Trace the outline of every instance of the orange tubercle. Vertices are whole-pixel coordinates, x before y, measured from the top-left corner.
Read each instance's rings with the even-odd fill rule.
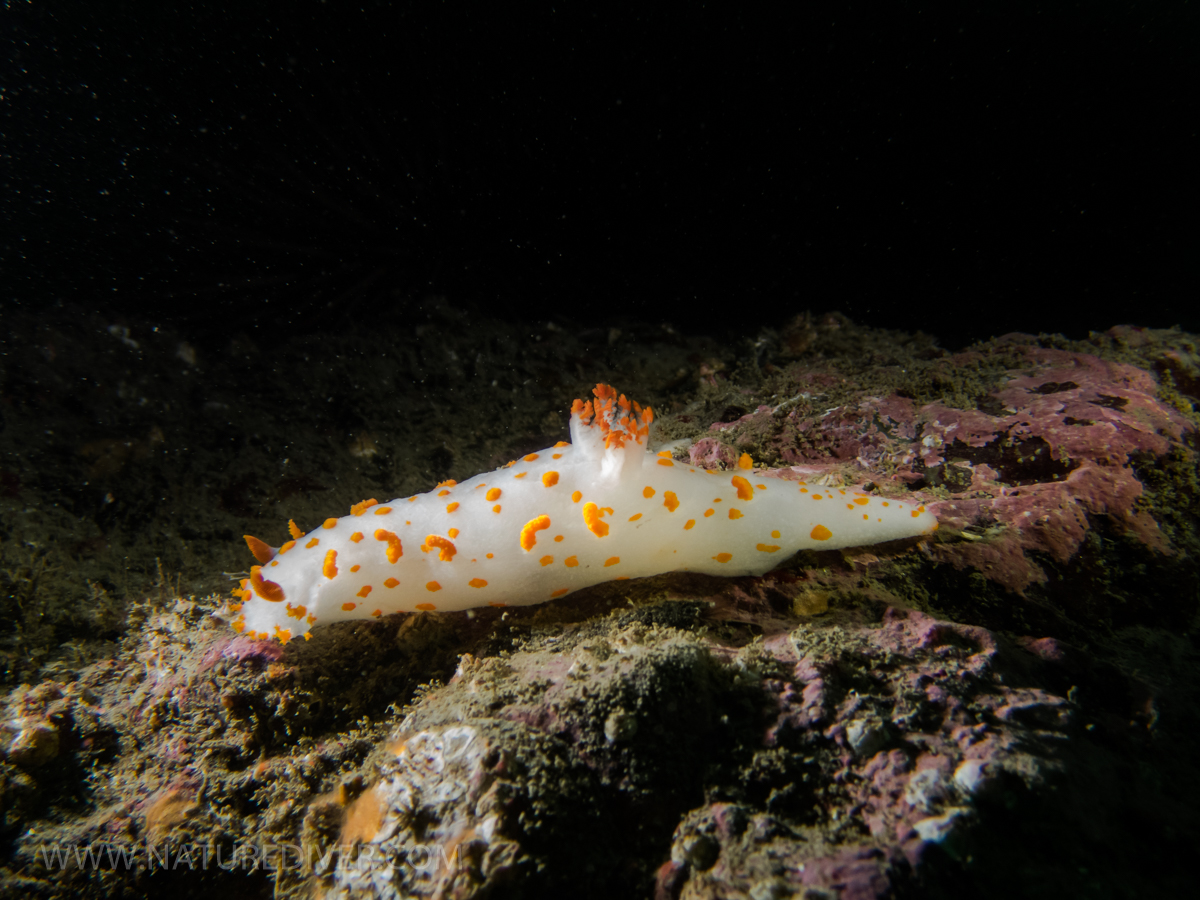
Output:
[[[395,533],[381,529],[377,529],[374,535],[376,540],[387,542],[388,546],[386,551],[386,555],[389,563],[395,564],[403,555],[402,544],[400,539]]]
[[[604,514],[613,512],[612,508],[601,508],[591,501],[584,505],[582,512],[586,527],[594,534],[599,537],[605,537],[609,532],[609,525],[601,520]]]
[[[549,528],[551,524],[550,518],[546,515],[540,515],[525,524],[520,534],[520,542],[522,549],[527,552],[532,550],[536,543],[536,532],[540,530],[544,530]]]
[[[733,476],[731,480],[732,485],[736,488],[738,499],[743,501],[747,501],[753,499],[753,489],[747,479],[741,476]]]
[[[426,537],[425,546],[427,550],[439,549],[439,559],[444,562],[448,562],[452,560],[457,551],[456,547],[448,538],[437,535],[430,535]]]

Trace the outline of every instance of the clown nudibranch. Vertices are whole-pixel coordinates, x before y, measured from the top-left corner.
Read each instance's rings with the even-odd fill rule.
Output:
[[[653,412],[598,384],[594,401],[574,401],[570,422],[571,444],[561,443],[464,482],[446,481],[427,493],[380,504],[374,499],[354,505],[349,516],[329,519],[307,535],[289,521],[292,539],[276,549],[249,535],[245,539],[258,561],[238,590],[232,627],[253,637],[291,640],[319,624],[407,611],[453,611],[475,607],[537,604],[604,581],[683,571],[731,576],[763,574],[802,548],[835,549],[933,533],[939,523],[925,508],[848,489],[825,487],[754,474],[749,456],[743,455],[735,472],[710,471],[645,450]]]

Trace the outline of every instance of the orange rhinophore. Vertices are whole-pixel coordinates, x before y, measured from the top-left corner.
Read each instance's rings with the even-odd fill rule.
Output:
[[[261,566],[252,566],[249,582],[255,594],[267,601],[274,602],[281,602],[286,599],[281,585],[263,578],[261,572]]]
[[[252,553],[257,561],[262,564],[269,562],[275,557],[276,551],[262,540],[250,535],[242,535]]]

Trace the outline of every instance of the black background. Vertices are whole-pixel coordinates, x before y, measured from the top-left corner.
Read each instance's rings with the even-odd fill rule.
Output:
[[[4,12],[11,39],[3,104],[3,303],[30,305],[67,301],[111,315],[181,323],[201,341],[241,329],[253,334],[309,332],[402,313],[409,299],[440,292],[458,306],[508,318],[611,322],[628,315],[707,333],[778,324],[795,311],[838,309],[866,324],[930,331],[950,347],[1011,330],[1084,333],[1122,322],[1200,331],[1197,267],[1197,7],[1180,3],[988,4],[940,9],[912,4],[695,4],[651,11],[641,4],[217,3],[106,2],[12,5]]]

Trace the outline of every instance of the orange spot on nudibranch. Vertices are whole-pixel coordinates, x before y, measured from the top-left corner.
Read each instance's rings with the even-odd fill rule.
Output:
[[[810,536],[813,540],[824,541],[832,537],[832,533],[828,528],[821,524],[817,524],[811,531]]]
[[[602,516],[613,512],[612,508],[600,508],[594,503],[590,502],[584,505],[582,512],[586,527],[594,534],[599,537],[605,537],[609,532],[609,525],[602,521]]]
[[[472,578],[468,583],[470,587],[477,588],[481,588],[486,587],[488,583],[486,580],[479,578]]]
[[[658,465],[669,467],[674,467],[674,462],[669,458],[660,458],[656,461]]]
[[[632,522],[638,520],[643,517],[641,512],[629,517],[628,521]]]
[[[733,558],[731,553],[724,552],[716,555],[711,558],[721,563],[727,563]]]
[[[438,492],[437,496],[440,497],[448,496],[451,492],[448,490],[443,490]]]
[[[381,506],[376,509],[374,514],[378,516],[381,515],[385,515],[391,512],[393,508],[385,506]]]
[[[781,546],[775,545],[770,545],[762,543],[758,543],[755,548],[761,552],[773,553],[779,550]]]
[[[753,489],[748,480],[741,476],[734,475],[731,480],[732,485],[736,488],[738,499],[745,501],[753,500]]]
[[[288,531],[292,538],[297,540],[304,535],[303,533],[293,520],[289,518],[288,525]]]
[[[541,515],[527,522],[522,529],[520,535],[520,544],[523,550],[530,551],[536,543],[536,531],[548,529],[551,525],[551,521],[547,515]]]
[[[415,605],[415,609],[422,611],[432,611],[436,610],[436,605],[431,603],[420,603]],[[436,584],[436,582],[432,582],[429,584]]]
[[[354,532],[350,537],[350,541],[357,543],[363,540],[364,536],[362,532]]]
[[[305,548],[310,549],[318,545],[320,540],[317,538],[312,538],[306,543]]]
[[[869,499],[865,497],[857,497],[853,502],[859,505],[864,505],[869,503]]]
[[[427,590],[431,592],[435,592],[441,589],[441,585],[436,581],[427,582],[425,586]],[[417,606],[420,608],[420,605]]]
[[[643,498],[649,499],[653,497],[656,492],[654,488],[650,486],[646,486],[643,490]]]
[[[337,518],[328,518],[322,523],[322,527],[327,530],[336,527],[339,521]]]
[[[390,589],[394,588],[400,584],[398,580],[393,577],[390,577],[383,582],[384,586]]]
[[[735,508],[729,508],[728,518],[732,520],[739,519],[743,517],[743,513],[739,510]]]
[[[357,594],[357,596],[364,598],[367,597],[372,590],[372,587],[368,585],[369,586],[363,586]]]
[[[377,505],[378,505],[378,501],[372,498],[351,506],[351,514],[355,516],[360,516],[368,509]]]
[[[357,564],[350,566],[350,570],[353,574],[354,573],[360,570],[361,566]]]
[[[773,530],[771,533],[771,537],[776,539],[780,538],[781,534],[778,530]]]
[[[386,551],[386,555],[389,562],[393,564],[403,556],[402,544],[400,538],[392,532],[382,529],[378,529],[374,534],[375,540],[387,542],[388,546]]]
[[[341,605],[341,610],[348,612],[352,611],[356,608],[357,604],[353,602],[346,602]]]
[[[326,578],[333,579],[339,573],[336,564],[337,550],[329,550],[326,555],[323,563],[322,572]]]
[[[439,558],[441,561],[448,562],[452,560],[457,551],[456,547],[448,538],[437,535],[428,535],[425,541],[425,549],[427,552],[436,548],[439,550]]]
[[[296,543],[295,539],[290,541],[286,542],[279,548],[279,554],[277,555],[282,555],[293,549]]]
[[[715,510],[711,508],[704,511],[704,517],[709,517],[715,514]]]
[[[572,502],[578,502],[582,498],[582,494],[579,490],[572,493]]]
[[[539,561],[543,567],[552,564],[555,558],[551,555],[544,555]]]
[[[548,488],[557,484],[559,480],[559,472],[551,470],[543,474],[542,479],[543,485]]]
[[[556,598],[564,595],[568,593],[569,589],[565,588],[561,588],[556,590],[551,593],[551,598]]]
[[[539,458],[539,454],[535,453],[531,453],[523,457],[523,460],[527,462],[533,462]]]
[[[452,513],[458,509],[460,504],[457,502],[452,502],[446,506],[446,513]]]
[[[564,564],[568,567],[577,567],[579,564],[578,560],[576,556],[570,556],[564,560]]]
[[[663,504],[670,512],[674,512],[680,504],[676,494],[671,491],[665,491]]]
[[[604,563],[604,567],[609,567],[620,563],[620,556],[615,556],[607,559]]]
[[[501,506],[500,504],[496,504],[493,508],[493,512],[497,514],[501,513]]]
[[[452,539],[457,538],[460,532],[457,528],[452,528],[447,531],[448,536]]]
[[[695,519],[688,519],[684,526],[684,530],[689,530],[693,528],[696,523]]]

